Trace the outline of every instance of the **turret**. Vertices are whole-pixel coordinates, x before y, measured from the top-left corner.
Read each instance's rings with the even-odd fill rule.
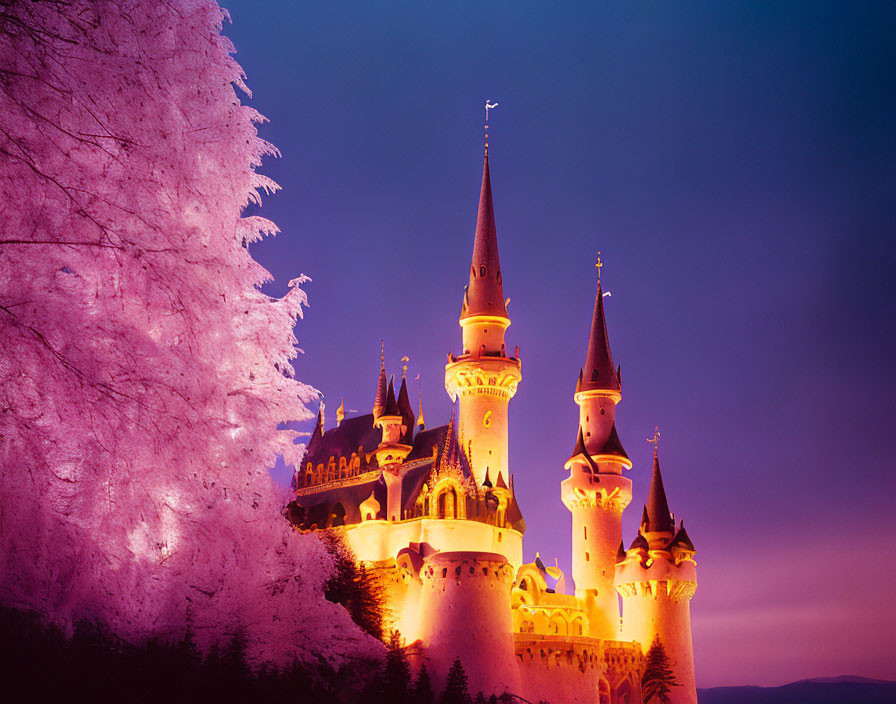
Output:
[[[680,685],[672,688],[669,695],[672,704],[695,704],[697,700],[694,673],[689,604],[697,586],[696,577],[695,548],[681,522],[676,530],[674,518],[669,510],[661,474],[657,450],[655,446],[651,483],[638,534],[627,551],[620,551],[616,568],[616,587],[623,600],[623,639],[637,641],[645,654],[657,636],[665,649],[672,669]]]
[[[619,373],[614,367],[608,339],[604,312],[602,287],[599,278],[585,363],[579,375],[574,397],[581,410],[573,452],[565,465],[571,475],[561,483],[561,496],[573,519],[572,562],[576,596],[583,600],[589,619],[589,636],[613,640],[619,637],[619,606],[614,584],[614,570],[622,530],[621,513],[631,500],[631,481],[621,473],[632,466],[618,436],[615,425],[615,406],[621,399]]]
[[[460,320],[463,348],[461,355],[449,355],[445,378],[446,388],[452,400],[459,399],[459,416],[462,446],[467,449],[477,485],[481,485],[488,471],[493,479],[502,476],[508,479],[508,406],[521,378],[521,365],[517,351],[512,358],[507,355],[505,347],[505,333],[510,324],[503,292],[503,279],[499,259],[490,177],[488,155],[486,151],[469,281],[463,296]]]
[[[411,446],[403,441],[409,429],[403,417],[394,393],[394,380],[390,379],[386,395],[386,401],[380,415],[375,418],[374,425],[382,430],[382,440],[375,452],[378,464],[382,467],[395,462],[400,462],[411,451]]]

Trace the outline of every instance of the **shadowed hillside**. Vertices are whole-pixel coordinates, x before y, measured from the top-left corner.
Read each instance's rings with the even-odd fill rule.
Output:
[[[830,678],[823,678],[801,681],[778,687],[754,687],[750,686],[730,687],[722,687],[698,690],[700,704],[891,704],[896,701],[896,682],[883,681],[850,676]]]

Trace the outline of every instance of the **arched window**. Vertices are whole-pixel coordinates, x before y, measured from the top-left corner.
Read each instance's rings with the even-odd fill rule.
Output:
[[[449,487],[439,493],[438,502],[438,518],[442,519],[449,518],[457,518],[457,495],[454,487]]]
[[[345,518],[346,512],[341,502],[337,502],[331,510],[329,524],[332,527],[342,526],[345,525]]]

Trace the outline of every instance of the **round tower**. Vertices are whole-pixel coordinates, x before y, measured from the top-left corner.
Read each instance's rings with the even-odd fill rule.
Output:
[[[468,677],[470,692],[482,691],[486,695],[519,691],[519,673],[514,653],[510,593],[513,577],[513,570],[504,556],[492,552],[437,552],[425,558],[419,571],[420,587],[420,637],[431,664],[435,682],[440,686],[455,659],[460,658]]]
[[[672,670],[680,686],[672,686],[669,697],[672,704],[696,704],[697,698],[695,682],[690,617],[690,601],[697,588],[696,576],[695,549],[682,524],[676,529],[674,518],[669,511],[659,466],[656,448],[648,502],[644,510],[638,534],[627,551],[620,543],[616,571],[616,584],[623,601],[623,639],[638,641],[645,655],[657,637],[665,650]]]
[[[493,480],[509,480],[508,457],[508,406],[521,379],[521,364],[517,350],[513,357],[507,356],[504,337],[510,322],[504,298],[502,274],[499,259],[489,171],[489,160],[486,152],[469,283],[465,291],[460,319],[464,351],[459,355],[449,355],[445,376],[446,389],[453,400],[459,400],[459,423],[462,445],[468,455],[477,485],[481,485],[488,473]]]
[[[565,466],[571,473],[561,484],[562,500],[572,514],[573,533],[572,548],[573,577],[577,596],[584,601],[589,618],[589,636],[607,639],[618,639],[620,631],[618,600],[614,585],[615,562],[622,531],[622,512],[631,500],[631,481],[622,475],[623,469],[630,469],[632,465],[619,439],[615,426],[615,406],[621,399],[620,372],[614,367],[605,324],[602,287],[599,280],[585,365],[580,373],[574,398],[580,409],[580,418],[575,448]]]

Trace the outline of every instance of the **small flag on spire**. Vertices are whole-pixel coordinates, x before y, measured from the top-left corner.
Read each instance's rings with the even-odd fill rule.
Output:
[[[345,398],[341,397],[340,404],[336,410],[337,428],[339,426],[344,418],[345,413],[344,404],[344,399]]]

